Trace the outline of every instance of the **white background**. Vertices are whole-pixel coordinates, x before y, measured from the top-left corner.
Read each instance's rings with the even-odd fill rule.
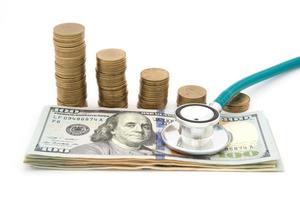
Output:
[[[168,172],[146,171],[129,172],[125,171],[57,171],[33,170],[22,163],[26,150],[43,106],[56,103],[56,91],[54,73],[54,50],[52,40],[52,29],[57,23],[74,22],[82,23],[86,28],[88,101],[90,106],[96,106],[98,95],[94,69],[96,60],[95,55],[98,50],[112,47],[125,49],[128,57],[128,69],[126,73],[128,82],[130,108],[134,108],[137,102],[139,83],[139,74],[142,69],[149,67],[163,67],[170,72],[169,108],[175,107],[177,87],[187,84],[199,84],[208,90],[208,102],[212,101],[220,92],[232,83],[247,75],[300,55],[300,3],[296,1],[249,1],[233,0],[221,1],[157,0],[145,1],[140,0],[78,1],[37,1],[28,0],[24,1],[0,0],[0,23],[1,111],[0,116],[1,130],[0,199],[128,199],[269,199],[274,198],[299,197],[299,145],[300,139],[298,114],[300,97],[299,93],[300,69],[264,82],[245,91],[251,98],[251,110],[263,110],[269,121],[285,166],[285,172],[281,173]]]

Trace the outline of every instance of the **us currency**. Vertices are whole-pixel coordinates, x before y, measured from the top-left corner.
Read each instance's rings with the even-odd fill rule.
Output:
[[[164,144],[161,137],[161,132],[164,127],[175,120],[173,113],[168,113],[156,110],[151,110],[105,109],[76,108],[53,106],[46,106],[42,112],[41,116],[24,161],[26,163],[33,167],[52,169],[115,169],[134,170],[143,169],[166,170],[194,170],[217,171],[278,171],[282,170],[282,166],[279,153],[267,121],[262,112],[256,112],[241,114],[231,114],[221,113],[221,123],[232,135],[232,141],[225,150],[215,155],[205,156],[190,156],[177,153],[169,149]]]

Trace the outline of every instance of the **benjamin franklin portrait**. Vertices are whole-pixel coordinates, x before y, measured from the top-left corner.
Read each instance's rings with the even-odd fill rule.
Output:
[[[118,113],[110,117],[106,120],[104,124],[100,125],[94,132],[91,138],[92,143],[81,145],[71,149],[71,153],[78,154],[108,155],[152,155],[153,153],[145,147],[155,144],[155,136],[150,119],[143,115],[138,113],[132,112],[121,112],[123,113]]]

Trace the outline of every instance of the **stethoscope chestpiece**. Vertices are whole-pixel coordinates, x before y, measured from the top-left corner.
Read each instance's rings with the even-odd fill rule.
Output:
[[[176,121],[170,124],[165,127],[161,134],[163,140],[167,146],[171,149],[181,153],[193,155],[210,155],[215,154],[225,149],[232,139],[231,134],[222,126],[218,124],[220,117],[220,113],[214,108],[204,104],[194,103],[192,104],[186,104],[181,106],[176,109],[175,114]]]

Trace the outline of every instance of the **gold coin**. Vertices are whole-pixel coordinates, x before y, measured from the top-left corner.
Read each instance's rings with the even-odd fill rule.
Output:
[[[105,65],[103,66],[108,65],[110,65],[117,66],[126,64],[126,57],[123,58],[119,60],[112,60],[114,61],[110,60],[102,60],[98,58],[96,58],[97,60],[97,65],[100,66]]]
[[[230,112],[236,113],[243,112],[247,111],[249,107],[250,102],[250,98],[247,94],[241,93],[239,93],[233,97],[226,105],[224,108],[225,111]]]
[[[169,97],[166,95],[157,96],[151,95],[153,96],[149,95],[140,95],[142,94],[138,95],[141,97],[138,97],[148,101],[158,102],[162,100],[166,99]]]
[[[86,48],[86,47],[85,43],[83,43],[79,45],[74,47],[63,47],[55,46],[55,51],[64,52],[71,52],[80,51]]]
[[[101,72],[102,71],[110,73],[112,71],[116,71],[116,70],[120,71],[124,71],[126,69],[126,65],[125,64],[123,65],[100,65],[102,66],[97,65],[97,70]]]
[[[61,100],[62,101],[75,102],[73,101],[77,102],[77,101],[86,99],[87,95],[86,93],[84,94],[73,94],[75,93],[69,94],[64,94],[58,93],[57,96],[57,98]]]
[[[68,73],[72,73],[80,71],[81,72],[85,72],[85,66],[84,64],[80,65],[73,65],[72,67],[68,66],[66,67],[65,65],[59,64],[55,64],[55,69],[61,72]]]
[[[126,84],[115,87],[107,87],[99,85],[99,90],[102,90],[100,91],[104,90],[113,91],[117,90],[121,90],[125,88],[127,88],[127,84],[125,83]]]
[[[57,96],[57,100],[58,99],[62,102],[75,103],[86,100],[87,96],[87,94],[82,94],[84,95],[78,95],[74,96],[73,94],[72,98],[60,95],[61,96]]]
[[[123,98],[107,99],[103,98],[99,98],[99,102],[102,104],[106,104],[108,106],[106,106],[107,108],[110,104],[111,107],[117,107],[121,104],[126,104],[124,103],[128,104],[127,96],[126,98],[122,97]]]
[[[83,79],[84,78],[85,80],[85,77],[78,77],[73,79],[71,78],[66,78],[68,79],[57,77],[59,76],[55,76],[57,82],[61,83],[62,84],[67,83],[71,83],[76,82]]]
[[[68,88],[72,89],[77,88],[81,88],[85,86],[86,86],[86,82],[85,79],[82,80],[70,83],[66,83],[56,82],[56,86],[61,88],[65,88],[68,89]]]
[[[121,101],[113,101],[109,100],[111,101],[100,100],[98,101],[98,105],[101,107],[119,108],[126,108],[128,106],[128,102],[127,98],[123,99],[119,100]]]
[[[60,73],[56,71],[55,73],[56,75],[65,79],[71,79],[76,78],[76,79],[81,76],[81,77],[85,75],[86,74],[79,72],[81,73],[75,74],[68,74]]]
[[[195,103],[199,103],[206,104],[206,103],[205,99],[192,99],[186,100],[178,99],[177,102],[177,106],[184,105],[182,104]]]
[[[128,91],[127,90],[127,89],[123,91],[108,91],[100,90],[100,96],[103,97],[112,98],[114,97],[127,96]]]
[[[55,35],[65,37],[76,36],[80,35],[84,33],[84,29],[85,29],[83,25],[76,23],[64,23],[62,24],[56,25],[53,30],[53,31]]]
[[[99,107],[115,108],[127,108],[128,106],[127,102],[123,102],[120,104],[114,105],[110,105],[103,103],[99,102],[101,103],[98,103]]]
[[[71,58],[83,56],[85,55],[85,49],[80,50],[82,51],[67,52],[61,52],[57,51],[55,52],[56,56],[62,57],[65,58]]]
[[[166,98],[168,97],[164,97],[159,99],[146,99],[141,96],[139,96],[139,102],[150,104],[166,104],[168,99]]]
[[[140,80],[140,84],[146,87],[148,86],[151,87],[159,87],[159,86],[163,87],[168,86],[169,79],[165,79],[167,80],[156,82],[151,82],[143,80]]]
[[[157,109],[161,110],[165,108],[167,106],[164,104],[160,104],[154,105],[144,104],[140,102],[138,102],[137,107],[143,109]]]
[[[147,97],[139,95],[138,98],[139,96],[139,100],[150,102],[154,102],[152,103],[157,102],[161,102],[167,100],[168,97],[166,96],[152,97]]]
[[[61,101],[70,102],[79,102],[77,101],[85,100],[87,96],[86,92],[85,94],[72,94],[72,96],[69,96],[58,94],[57,98],[61,100]]]
[[[100,96],[99,98],[100,102],[105,102],[106,104],[110,104],[114,105],[112,104],[117,104],[124,101],[127,101],[127,95],[125,96],[116,97],[112,98],[108,98]]]
[[[74,37],[75,36],[69,37],[64,37],[57,35],[54,34],[53,37],[53,41],[60,43],[68,43],[66,44],[72,43],[76,43],[80,41],[84,41],[84,34],[79,35]]]
[[[86,96],[87,94],[86,89],[82,89],[82,88],[75,90],[71,91],[65,90],[67,89],[57,87],[57,93],[58,97],[60,97],[66,99],[74,99],[80,97],[80,98]]]
[[[125,80],[126,78],[125,79],[125,74],[111,75],[100,73],[95,74],[101,79],[106,80],[112,80],[110,79],[119,80]]]
[[[178,89],[177,104],[179,106],[188,103],[206,103],[206,91],[203,87],[195,85],[185,85],[187,86],[183,86]]]
[[[126,68],[119,70],[108,70],[110,71],[106,70],[108,71],[103,70],[99,70],[98,72],[103,74],[110,75],[111,76],[124,74],[126,70]]]
[[[108,80],[112,79],[112,78],[116,80],[121,79],[119,80],[124,79],[125,79],[125,73],[117,74],[110,74],[99,72],[100,73],[96,73],[96,77],[102,79]]]
[[[99,82],[98,80],[98,84],[101,89],[110,90],[110,91],[117,90],[119,90],[116,88],[120,88],[123,87],[124,84],[126,84],[126,82],[121,82],[111,83],[107,83]]]
[[[105,64],[101,63],[102,64],[98,63],[97,64],[97,70],[104,71],[108,71],[108,72],[116,70],[124,70],[126,67],[126,61],[124,61],[124,63],[117,64],[115,63],[109,63]]]
[[[55,60],[55,65],[61,68],[66,69],[70,69],[77,68],[75,69],[80,68],[85,68],[85,62],[78,64],[75,65],[74,63],[72,64],[65,64],[57,63]]]
[[[63,41],[70,41],[81,40],[83,39],[85,35],[83,31],[82,33],[80,33],[76,35],[66,35],[62,36],[64,35],[59,35],[55,33],[53,33],[53,39],[55,39]]]
[[[167,97],[168,95],[168,91],[161,91],[160,93],[156,92],[150,92],[144,91],[140,91],[139,95],[144,97],[147,98],[145,97],[154,98],[158,98]]]
[[[87,104],[86,100],[84,100],[74,103],[69,103],[63,102],[58,99],[57,100],[57,105],[62,106],[77,107],[87,107]]]
[[[75,71],[81,71],[85,70],[85,66],[84,64],[78,65],[72,65],[74,66],[67,65],[56,63],[55,62],[55,67],[59,70],[65,71],[64,70],[68,71],[69,70],[73,70],[70,72]]]
[[[87,94],[86,89],[86,85],[76,88],[75,87],[73,88],[63,88],[59,86],[57,86],[57,94],[60,96],[67,98],[74,98],[79,96],[83,96]]]
[[[168,86],[170,85],[164,85],[150,86],[145,84],[141,84],[140,86],[140,90],[151,91],[155,92],[155,91],[159,92],[160,91],[164,91],[168,90]]]
[[[67,98],[63,96],[58,96],[57,99],[61,102],[71,103],[75,104],[75,103],[77,104],[79,102],[85,101],[87,96],[88,95],[81,95],[79,96],[79,95],[73,98]]]
[[[143,81],[154,82],[162,81],[167,79],[169,78],[169,74],[168,71],[165,70],[161,68],[150,68],[143,70],[141,73],[141,79],[143,79]]]
[[[124,62],[118,63],[111,63],[113,62],[107,63],[97,62],[96,64],[97,68],[101,70],[102,69],[107,70],[114,69],[125,68],[126,66],[126,60],[122,61]]]
[[[70,65],[74,64],[72,65],[77,65],[81,64],[85,62],[85,55],[82,55],[77,57],[71,58],[66,58],[62,57],[56,56],[55,57],[56,64],[57,63],[61,65],[70,64]]]
[[[68,99],[58,96],[57,99],[58,100],[63,103],[74,104],[78,104],[82,102],[86,101],[86,96],[84,96],[76,98]]]
[[[113,48],[109,49],[105,49],[98,52],[97,53],[96,55],[97,59],[101,60],[102,61],[107,61],[109,62],[122,60],[127,57],[126,56],[126,55],[125,51],[124,51],[120,49],[116,49]]]
[[[76,69],[81,68],[85,69],[85,63],[77,64],[63,64],[55,62],[55,66],[62,69],[66,69],[66,70],[75,68]]]
[[[76,41],[78,42],[73,42],[65,43],[54,40],[54,46],[60,48],[58,47],[65,48],[73,48],[81,45],[85,43],[84,40]]]
[[[85,68],[78,68],[77,70],[73,69],[75,70],[69,69],[61,69],[57,67],[55,67],[56,74],[58,74],[62,77],[68,78],[67,77],[71,78],[72,77],[76,77],[80,75],[84,75],[85,73]]]
[[[187,86],[183,86],[178,89],[178,95],[186,99],[197,99],[202,98],[207,95],[205,94],[207,93],[205,89],[203,87],[195,85],[185,85]]]
[[[86,89],[86,85],[82,87],[75,89],[77,88],[72,89],[74,88],[69,89],[58,87],[57,88],[57,94],[60,94],[58,95],[63,96],[67,98],[69,97],[71,98],[73,96],[82,96],[87,94]]]

